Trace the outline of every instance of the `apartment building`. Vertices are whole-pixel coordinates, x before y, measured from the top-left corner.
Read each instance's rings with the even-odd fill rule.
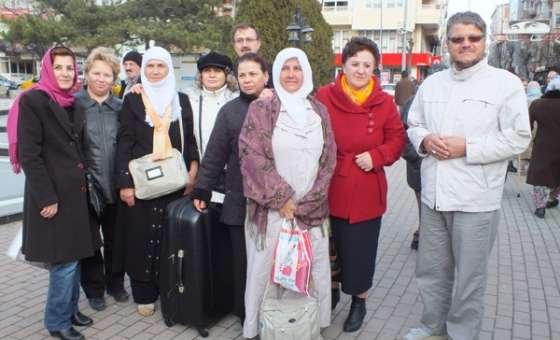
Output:
[[[403,65],[411,71],[411,75],[417,79],[424,79],[428,68],[435,62],[439,62],[440,58],[439,53],[441,26],[445,17],[447,6],[447,0],[322,0],[322,14],[333,30],[333,39],[332,44],[336,57],[336,66],[341,67],[341,53],[344,46],[353,36],[365,36],[375,41],[379,46],[382,54],[380,62],[382,71],[382,82],[387,83],[398,82]]]

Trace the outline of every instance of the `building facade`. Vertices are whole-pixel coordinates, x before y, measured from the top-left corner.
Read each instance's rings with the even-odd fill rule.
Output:
[[[341,67],[341,53],[345,44],[354,36],[365,36],[375,41],[380,48],[382,56],[380,62],[382,73],[382,82],[387,83],[398,82],[401,70],[405,68],[409,69],[412,76],[418,79],[423,79],[427,71],[434,61],[439,62],[440,28],[445,16],[448,0],[322,0],[322,14],[333,30],[333,39],[332,44],[336,57],[336,66]]]

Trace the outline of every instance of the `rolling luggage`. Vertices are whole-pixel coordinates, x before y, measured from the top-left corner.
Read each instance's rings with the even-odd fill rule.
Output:
[[[160,269],[160,285],[161,309],[165,324],[170,327],[177,323],[195,326],[202,337],[208,336],[207,326],[211,322],[231,312],[233,303],[233,285],[231,271],[231,246],[228,230],[216,220],[219,216],[219,212],[215,209],[208,209],[202,213],[197,212],[189,198],[182,198],[172,202],[168,206],[162,242],[162,251]]]

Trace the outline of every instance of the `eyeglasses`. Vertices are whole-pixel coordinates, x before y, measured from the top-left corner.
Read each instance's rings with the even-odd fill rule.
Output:
[[[485,37],[482,35],[476,35],[476,36],[456,37],[449,37],[448,39],[451,43],[456,44],[460,44],[467,40],[471,43],[476,43],[482,40]]]
[[[249,43],[252,43],[258,40],[257,38],[239,38],[233,41],[237,44]]]

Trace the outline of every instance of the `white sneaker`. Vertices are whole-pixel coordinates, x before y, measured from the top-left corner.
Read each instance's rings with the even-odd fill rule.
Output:
[[[446,340],[449,338],[446,336],[434,336],[432,335],[423,328],[411,328],[409,332],[403,339],[404,340]]]

